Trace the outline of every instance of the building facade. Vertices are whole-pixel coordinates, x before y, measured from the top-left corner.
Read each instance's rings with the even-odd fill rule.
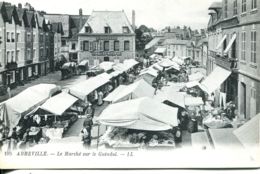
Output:
[[[56,35],[57,39],[56,37],[55,44],[56,42],[55,50],[56,56],[61,57],[61,56],[67,59],[67,61],[72,61],[77,62],[78,60],[78,53],[80,46],[79,48],[78,41],[78,34],[81,28],[82,28],[89,16],[87,15],[83,15],[82,9],[79,9],[79,15],[59,14],[46,14],[43,16],[51,22],[56,24],[60,23],[59,27],[59,31],[61,35],[61,39],[59,41],[59,35]],[[55,25],[55,30],[57,30],[56,26]]]
[[[220,91],[227,93],[227,101],[234,101],[237,107],[238,114],[239,118],[247,120],[253,117],[260,112],[260,66],[260,61],[259,57],[260,53],[260,42],[259,44],[260,36],[258,32],[260,29],[260,13],[259,9],[260,5],[260,0],[222,0],[222,2],[212,4],[212,5],[209,9],[214,11],[210,11],[210,21],[208,26],[209,34],[209,53],[210,57],[208,61],[208,72],[211,72],[214,68],[214,66],[219,66],[231,72],[231,75],[225,80],[220,89]]]
[[[52,47],[50,46],[53,39],[50,38],[49,31],[44,17],[41,13],[36,11],[31,5],[27,3],[23,8],[20,3],[17,7],[9,3],[1,2],[0,5],[1,12],[0,17],[0,37],[1,35],[0,52],[1,56],[0,63],[0,84],[5,87],[9,86],[13,88],[19,85],[21,85],[42,75],[46,75],[49,71],[49,60],[51,59],[50,54]]]
[[[93,11],[89,18],[86,22],[81,30],[78,35],[78,43],[79,47],[78,58],[78,62],[81,62],[83,60],[89,60],[89,65],[96,65],[100,62],[107,61],[117,61],[121,62],[125,59],[135,58],[135,34],[130,23],[129,22],[126,15],[125,15],[124,11]]]

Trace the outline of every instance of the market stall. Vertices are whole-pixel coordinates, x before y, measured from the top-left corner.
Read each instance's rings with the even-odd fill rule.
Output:
[[[3,118],[3,122],[11,129],[17,125],[21,117],[25,116],[37,107],[43,103],[54,94],[61,90],[61,88],[60,87],[53,84],[41,84],[30,87],[29,87],[17,95],[9,99],[2,103],[0,104],[2,105],[1,110],[1,118]]]
[[[83,60],[78,64],[78,68],[80,72],[81,73],[82,73],[86,72],[89,68],[89,61],[87,60]]]
[[[113,69],[113,65],[116,63],[112,62],[108,62],[104,61],[106,62],[102,62],[97,66],[100,66],[98,67],[102,69],[106,72],[109,71]]]
[[[98,88],[104,85],[109,82],[110,82],[111,76],[106,73],[103,73],[99,75],[88,79],[87,80],[80,83],[74,85],[69,88],[69,93],[74,96],[84,101],[86,101],[87,98],[86,98],[90,93],[94,91]]]
[[[110,102],[115,103],[131,99],[134,99],[140,97],[152,97],[154,94],[155,89],[145,81],[142,78],[141,80],[134,82],[134,83],[124,87],[122,87],[118,90],[114,90],[116,91],[111,93],[107,96],[110,100]]]
[[[197,73],[193,73],[188,76],[189,81],[199,81],[200,82],[204,77],[204,75],[200,72],[195,72]]]
[[[151,85],[152,85],[154,80],[158,75],[158,71],[155,70],[151,68],[147,68],[147,69],[142,70],[138,76],[137,80],[138,79],[143,79],[148,83]]]
[[[110,105],[103,111],[98,119],[99,123],[104,125],[111,126],[111,127],[107,132],[101,139],[101,143],[107,143],[111,146],[116,147],[122,146],[135,147],[140,147],[142,143],[155,146],[161,144],[163,144],[175,147],[174,139],[169,137],[163,141],[158,141],[158,137],[152,135],[149,141],[145,140],[141,142],[143,136],[148,136],[147,130],[150,135],[156,132],[171,130],[174,127],[178,126],[177,115],[178,109],[170,107],[155,100],[147,97],[135,99],[134,100],[126,101]],[[122,129],[117,131],[116,136],[111,135],[111,132],[116,131],[115,129]],[[138,139],[140,141],[132,142],[130,141],[131,137],[134,139]],[[135,133],[129,133],[128,130],[137,130],[140,132],[132,131]],[[154,145],[153,143],[152,139],[154,139]],[[138,135],[141,138],[137,138]]]
[[[35,115],[37,112],[41,117],[42,120],[45,120],[45,124],[40,124],[44,126],[43,128],[42,126],[43,132],[44,134],[51,139],[59,138],[63,138],[62,137],[63,132],[67,130],[71,124],[75,122],[78,118],[76,113],[70,112],[66,112],[78,99],[65,92],[63,92],[47,100],[44,104],[39,107],[40,112],[35,111]],[[48,117],[54,117],[55,118],[51,120],[55,120],[51,124],[47,123]]]

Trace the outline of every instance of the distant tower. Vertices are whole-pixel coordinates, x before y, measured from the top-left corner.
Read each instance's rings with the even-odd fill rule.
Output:
[[[132,10],[132,27],[134,31],[136,29],[135,20],[135,10]]]

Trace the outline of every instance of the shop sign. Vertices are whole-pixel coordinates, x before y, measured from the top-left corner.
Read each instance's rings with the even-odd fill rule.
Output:
[[[118,37],[114,36],[96,36],[96,40],[118,40]]]
[[[114,52],[106,51],[101,51],[99,52],[92,52],[92,56],[122,56],[122,52],[118,51],[112,51]]]

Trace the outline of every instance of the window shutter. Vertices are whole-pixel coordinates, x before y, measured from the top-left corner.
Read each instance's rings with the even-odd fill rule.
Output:
[[[105,50],[103,49],[104,45],[104,42],[102,41],[100,41],[100,51],[101,51]]]
[[[83,51],[83,41],[80,41],[80,50]]]

